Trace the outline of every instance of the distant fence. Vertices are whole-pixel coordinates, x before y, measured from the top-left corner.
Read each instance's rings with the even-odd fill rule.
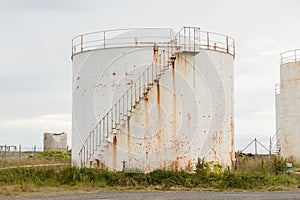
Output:
[[[19,145],[8,145],[4,144],[6,145],[0,145],[0,157],[16,157],[21,158],[28,157],[32,157],[36,155],[36,153],[41,152],[43,152],[43,147],[38,147],[35,145],[31,147]],[[69,151],[68,145],[67,147],[67,151]]]

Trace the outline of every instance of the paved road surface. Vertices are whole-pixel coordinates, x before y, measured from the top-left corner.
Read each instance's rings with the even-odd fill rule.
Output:
[[[118,191],[103,191],[97,193],[83,194],[63,195],[43,197],[25,197],[3,198],[6,199],[29,200],[29,199],[38,200],[54,200],[58,199],[63,200],[87,200],[85,199],[93,200],[100,199],[104,200],[117,199],[126,200],[124,199],[139,200],[139,199],[146,200],[167,200],[171,199],[180,200],[180,199],[187,200],[192,200],[196,199],[205,200],[203,199],[212,200],[258,200],[262,199],[267,200],[274,200],[289,199],[287,200],[296,199],[300,199],[300,191],[294,192],[184,192],[180,191],[176,192],[162,192],[152,191],[148,192]]]

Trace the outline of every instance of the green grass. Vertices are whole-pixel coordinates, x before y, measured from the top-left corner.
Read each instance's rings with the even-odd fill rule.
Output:
[[[0,185],[11,185],[15,184],[19,185],[30,184],[34,186],[52,186],[63,185],[74,186],[82,184],[88,186],[112,186],[110,187],[118,186],[123,187],[134,186],[132,187],[139,186],[147,187],[154,186],[161,186],[166,189],[176,186],[180,186],[189,188],[202,187],[210,187],[218,189],[244,189],[242,190],[257,189],[273,186],[289,186],[297,184],[297,180],[293,175],[285,174],[275,174],[260,172],[250,173],[246,173],[226,171],[219,173],[209,171],[195,174],[190,174],[184,171],[179,171],[157,170],[147,174],[141,173],[111,172],[103,169],[77,168],[69,167],[62,170],[33,168],[28,169],[20,168],[0,170]]]
[[[244,160],[242,165],[236,170],[222,170],[221,166],[211,163],[207,163],[199,159],[197,167],[196,173],[188,173],[184,171],[158,170],[149,173],[117,172],[112,172],[104,169],[78,168],[65,166],[59,167],[17,168],[0,170],[0,195],[16,195],[28,192],[34,192],[40,188],[67,188],[67,190],[97,190],[102,188],[109,189],[132,189],[136,190],[145,189],[149,189],[170,190],[175,188],[180,189],[194,190],[205,189],[222,191],[225,190],[246,190],[250,191],[283,190],[295,189],[300,180],[299,176],[292,174],[285,173],[285,161],[276,159],[267,161],[257,160],[255,165],[253,160]],[[244,169],[248,163],[250,167],[248,171]],[[66,161],[63,157],[59,159]]]

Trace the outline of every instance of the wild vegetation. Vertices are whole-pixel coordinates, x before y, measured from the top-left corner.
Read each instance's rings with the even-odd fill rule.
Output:
[[[25,166],[31,165],[50,164],[55,164],[53,163],[60,164],[65,164],[70,163],[71,156],[70,152],[50,151],[45,151],[43,152],[39,152],[34,155],[25,156],[25,155],[20,156],[12,154],[12,155],[9,154],[5,156],[4,155],[0,156],[0,168],[20,167]]]
[[[38,152],[36,156],[37,158],[42,159],[48,160],[52,160],[67,161],[71,159],[71,153],[69,152],[53,151],[45,151],[41,152]]]
[[[208,163],[203,160],[199,159],[195,173],[188,173],[184,171],[157,170],[149,173],[125,172],[113,172],[103,169],[78,168],[66,166],[21,168],[4,169],[0,170],[0,195],[16,195],[26,192],[33,192],[37,189],[50,187],[74,189],[77,190],[81,188],[92,190],[104,188],[109,189],[149,189],[170,190],[174,189],[197,190],[280,190],[297,189],[297,185],[300,179],[294,174],[286,172],[286,161],[276,158],[271,160],[267,159],[259,159],[239,158],[239,163],[235,170],[223,170],[221,166],[213,163]],[[48,160],[51,159],[65,161],[66,157],[56,152],[40,153],[36,159]]]

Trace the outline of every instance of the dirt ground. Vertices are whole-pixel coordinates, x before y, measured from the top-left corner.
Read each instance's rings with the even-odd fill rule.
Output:
[[[87,199],[91,200],[96,199],[130,199],[135,200],[139,199],[148,200],[160,200],[179,199],[188,200],[197,199],[224,200],[228,199],[233,200],[258,200],[262,199],[269,200],[275,200],[288,199],[292,200],[300,199],[300,191],[271,192],[207,192],[185,191],[102,191],[98,192],[89,193],[71,194],[64,194],[52,196],[22,197],[8,197],[2,199],[10,199],[27,200],[31,199],[38,200],[53,200],[57,199],[68,200],[66,199],[78,200]]]

